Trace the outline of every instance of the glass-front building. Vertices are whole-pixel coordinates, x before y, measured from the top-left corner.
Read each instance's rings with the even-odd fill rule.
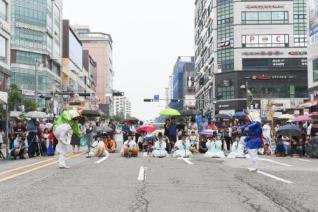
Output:
[[[29,96],[34,97],[36,86],[36,73],[37,71],[38,91],[39,94],[49,94],[57,88],[61,87],[60,71],[61,67],[62,27],[62,0],[12,0],[12,19],[12,31],[11,54],[11,68],[12,72],[11,77],[11,83],[17,84],[22,90],[23,94]]]
[[[7,0],[0,0],[0,91],[5,91],[7,87],[7,84],[8,78],[10,74],[10,56],[9,58],[10,52],[10,2]]]

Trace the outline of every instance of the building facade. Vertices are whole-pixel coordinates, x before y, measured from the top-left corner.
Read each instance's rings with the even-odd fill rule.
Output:
[[[6,0],[0,0],[0,91],[5,91],[7,87],[8,79],[8,78],[10,74],[10,17],[11,9],[10,11],[11,5],[10,1]]]
[[[307,1],[303,0],[287,1],[252,1],[214,0],[208,1],[196,0],[196,44],[197,98],[204,100],[198,102],[198,107],[205,113],[225,113],[232,114],[248,107],[258,110],[265,115],[269,112],[268,102],[282,101],[284,108],[294,107],[308,97],[307,83],[307,34],[306,27]],[[304,80],[299,81],[299,77]]]
[[[131,103],[127,97],[121,96],[115,96],[114,99],[114,114],[119,117],[125,119],[127,119],[131,117]]]
[[[112,96],[113,90],[113,79],[114,75],[113,66],[113,59],[112,55],[113,47],[113,43],[111,35],[104,33],[98,32],[94,32],[90,31],[89,27],[83,26],[73,26],[73,28],[77,34],[83,45],[84,50],[89,50],[90,54],[95,60],[97,64],[97,72],[96,91],[96,95],[99,99],[102,111],[112,116],[114,112],[113,107],[113,100]]]
[[[316,99],[318,98],[318,0],[309,0],[309,31],[308,35],[309,37],[308,42],[309,40],[308,51],[308,84],[310,96],[311,100]]]
[[[172,99],[180,100],[177,102],[172,102],[170,103],[170,107],[171,107],[178,110],[182,110],[195,107],[195,103],[194,102],[195,98],[195,94],[194,81],[195,76],[194,57],[184,56],[179,56],[175,64],[172,76]]]
[[[12,9],[11,28],[12,32],[11,47],[11,83],[17,84],[21,88],[24,95],[27,96],[34,97],[36,88],[36,79],[38,82],[38,87],[37,89],[39,94],[47,94],[61,88],[61,82],[62,46],[62,0],[12,0]]]

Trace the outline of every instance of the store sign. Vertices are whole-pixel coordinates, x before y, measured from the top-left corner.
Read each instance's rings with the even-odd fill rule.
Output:
[[[251,48],[252,47],[285,47],[289,42],[289,36],[285,34],[275,34],[273,35],[243,35],[242,37],[242,41],[243,47]]]
[[[16,22],[15,26],[19,28],[27,29],[30,30],[39,32],[43,32],[46,33],[47,31],[46,29],[39,27],[38,27],[31,25],[19,22]]]
[[[288,79],[292,79],[296,78],[294,76],[280,75],[255,75],[251,76],[251,79],[254,80],[277,80]]]
[[[307,68],[307,58],[244,58],[242,62],[243,70],[252,71],[259,71],[257,70],[266,71],[270,71],[287,70],[285,71],[292,70],[306,70]]]
[[[285,7],[282,5],[258,5],[248,4],[247,6],[246,4],[246,9],[281,9]]]
[[[245,51],[247,52],[242,52],[242,55],[247,56],[274,56],[281,55],[285,54],[281,51]]]
[[[26,96],[34,96],[35,95],[35,91],[33,90],[22,89],[22,94]]]
[[[288,54],[293,56],[298,55],[307,55],[307,51],[291,51],[289,52],[288,53]]]
[[[2,20],[0,18],[0,29],[1,29],[7,32],[8,33],[10,33],[10,29],[9,24],[8,24]]]
[[[196,101],[195,94],[186,94],[184,98],[185,99],[184,103],[186,107],[191,108],[195,108],[196,104]]]

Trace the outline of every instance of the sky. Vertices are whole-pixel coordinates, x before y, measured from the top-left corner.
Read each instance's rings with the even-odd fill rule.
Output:
[[[165,89],[169,84],[169,76],[172,75],[173,68],[178,56],[194,56],[194,0],[88,0],[63,0],[64,7],[63,12],[63,18],[70,20],[71,24],[85,25],[89,25],[92,31],[104,32],[112,35],[113,41],[113,57],[115,77],[114,80],[114,89],[124,91],[125,94],[132,103],[132,115],[143,120],[148,120],[157,117],[159,113],[165,106],[165,102],[153,103],[147,103],[143,102],[143,98],[153,98],[154,95],[160,95],[160,98],[165,98]]]

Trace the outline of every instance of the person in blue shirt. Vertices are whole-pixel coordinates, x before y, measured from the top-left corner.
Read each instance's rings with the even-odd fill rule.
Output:
[[[129,126],[127,121],[125,121],[123,126],[122,127],[123,138],[123,142],[126,142],[124,141],[128,140],[128,135],[131,134],[130,126]]]
[[[177,126],[175,122],[175,118],[171,118],[171,121],[168,132],[169,132],[169,140],[171,144],[171,145],[173,148],[177,140]]]

